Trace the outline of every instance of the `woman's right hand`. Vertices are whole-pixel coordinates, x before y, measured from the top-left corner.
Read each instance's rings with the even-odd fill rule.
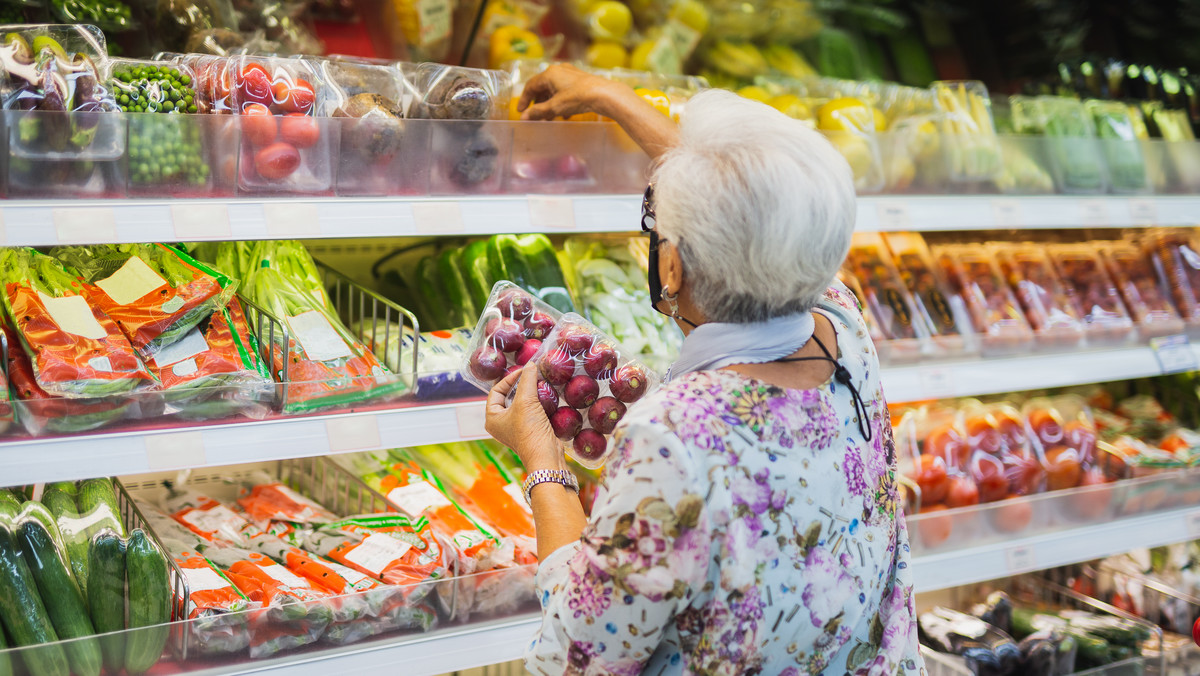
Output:
[[[607,98],[617,95],[612,81],[585,72],[568,64],[556,64],[532,78],[526,83],[518,104],[518,111],[522,111],[522,120],[550,120],[560,117],[565,119],[577,114],[593,112],[603,113],[607,107]]]

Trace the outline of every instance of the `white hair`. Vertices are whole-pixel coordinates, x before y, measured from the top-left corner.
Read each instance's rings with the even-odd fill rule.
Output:
[[[848,251],[856,218],[856,203],[852,172],[844,157],[818,132],[770,107],[721,90],[708,90],[690,99],[680,121],[681,142],[661,158],[654,172],[654,201],[658,233],[678,247],[694,302],[708,321],[739,323],[757,322],[813,308],[832,281]]]

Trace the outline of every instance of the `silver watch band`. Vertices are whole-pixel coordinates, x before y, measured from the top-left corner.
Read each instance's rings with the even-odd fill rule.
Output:
[[[579,493],[578,481],[574,474],[567,470],[556,470],[540,469],[529,473],[522,485],[525,498],[528,504],[532,505],[531,498],[531,492],[534,486],[543,483],[558,483]]]

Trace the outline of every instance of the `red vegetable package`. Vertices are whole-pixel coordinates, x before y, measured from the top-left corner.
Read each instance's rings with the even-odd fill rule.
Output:
[[[1117,289],[1098,253],[1088,244],[1054,244],[1047,248],[1067,295],[1081,312],[1089,345],[1116,344],[1127,342],[1133,337],[1133,323]]]
[[[896,269],[892,266],[888,249],[878,233],[855,233],[845,266],[861,286],[867,306],[878,321],[885,336],[891,343],[891,357],[895,360],[910,360],[920,357],[923,344],[930,333],[924,313],[918,312]]]
[[[247,627],[247,616],[245,611],[255,606],[217,569],[206,559],[198,553],[185,551],[173,556],[174,561],[182,570],[188,589],[188,596],[185,612],[190,621],[185,626],[189,632],[189,649],[193,649],[202,654],[230,654],[242,651],[249,645],[251,637]]]
[[[299,494],[279,481],[274,480],[264,473],[257,473],[244,481],[237,501],[239,506],[254,524],[266,531],[274,521],[309,525],[336,521],[338,517],[321,505]]]
[[[971,317],[971,322],[981,336],[984,355],[1014,354],[1027,350],[1032,345],[1033,333],[1027,320],[992,256],[980,247],[973,245],[945,245],[934,248],[933,253],[938,265],[942,269],[950,283],[953,291],[963,298]]]
[[[57,260],[30,248],[0,249],[0,277],[4,284],[3,303],[11,319],[20,345],[13,343],[13,350],[21,349],[29,357],[37,385],[49,395],[72,398],[89,398],[118,395],[153,384],[153,380],[127,338],[114,321],[100,309],[89,303],[81,282]]]
[[[237,283],[210,267],[195,260],[181,251],[162,244],[120,244],[82,247],[61,247],[52,251],[55,257],[77,270],[84,282],[84,293],[91,304],[103,311],[117,323],[141,356],[146,358],[182,339],[202,321],[227,305],[236,290]]]
[[[935,264],[922,236],[918,233],[887,233],[886,242],[893,255],[895,266],[912,297],[916,308],[931,331],[931,340],[939,350],[951,355],[979,351],[974,342],[973,332],[963,299],[957,294],[950,291],[950,286],[943,273]]]
[[[332,560],[391,585],[418,585],[407,590],[407,597],[415,603],[432,589],[421,583],[444,578],[448,572],[447,557],[424,519],[413,520],[401,514],[380,514],[355,516],[323,525],[305,539],[304,549]]]
[[[190,490],[171,490],[164,502],[165,510],[170,516],[196,534],[208,541],[218,545],[229,546],[240,546],[261,530],[225,505],[209,497]]]
[[[1051,491],[1078,488],[1068,504],[1074,516],[1085,518],[1098,518],[1104,514],[1111,500],[1111,488],[1095,488],[1109,482],[1099,460],[1097,434],[1090,409],[1081,398],[1073,395],[1032,399],[1024,405],[1024,413],[1031,440],[1039,452],[1047,476],[1047,489]]]
[[[1137,326],[1140,335],[1147,338],[1182,333],[1185,326],[1174,306],[1155,268],[1155,261],[1131,242],[1101,242],[1096,246],[1103,255],[1104,262]]]
[[[1164,229],[1149,231],[1143,241],[1143,248],[1153,261],[1158,274],[1169,290],[1176,309],[1182,317],[1189,331],[1200,331],[1200,248],[1196,245],[1192,232],[1185,230]]]
[[[1058,347],[1079,346],[1084,336],[1081,313],[1065,290],[1044,250],[1034,244],[1000,244],[992,246],[992,250],[1035,333],[1035,337],[1040,344]]]

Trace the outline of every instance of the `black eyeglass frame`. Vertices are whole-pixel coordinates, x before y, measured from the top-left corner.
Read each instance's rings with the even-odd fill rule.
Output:
[[[643,196],[642,205],[641,228],[643,232],[648,233],[653,232],[656,225],[656,216],[653,201],[654,186],[651,182],[648,186]]]

